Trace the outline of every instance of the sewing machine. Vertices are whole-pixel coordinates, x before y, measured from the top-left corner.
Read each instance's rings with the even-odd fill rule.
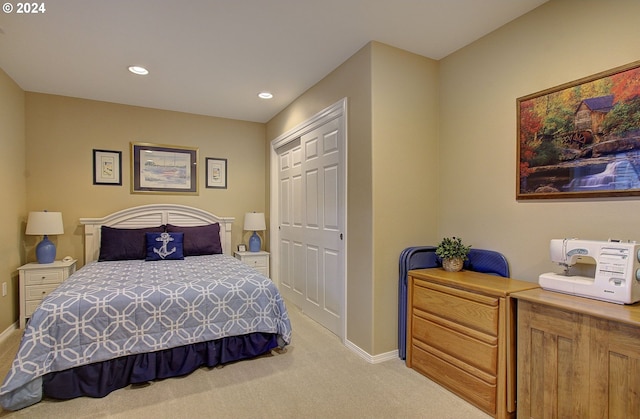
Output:
[[[550,245],[551,260],[564,268],[564,273],[545,273],[539,276],[539,285],[545,289],[621,304],[630,304],[640,301],[640,245],[634,242],[608,241],[596,241],[573,239],[552,239]]]

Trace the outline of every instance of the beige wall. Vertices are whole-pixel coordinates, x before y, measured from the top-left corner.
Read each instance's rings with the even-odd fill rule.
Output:
[[[3,162],[0,166],[0,174],[2,193],[2,198],[0,202],[0,229],[2,236],[0,243],[0,284],[7,282],[7,296],[2,297],[0,292],[0,334],[15,322],[18,317],[18,275],[16,269],[24,263],[23,233],[24,229],[23,223],[26,205],[25,152],[25,94],[0,68],[0,154],[3,158]]]
[[[374,250],[373,259],[374,326],[372,354],[386,353],[397,348],[398,278],[398,262],[401,251],[410,246],[434,243],[437,239],[437,207],[436,203],[438,163],[438,102],[438,66],[436,61],[378,43],[374,43],[372,65],[372,122],[373,233]]]
[[[264,148],[265,128],[263,124],[158,110],[43,94],[26,93],[27,142],[27,211],[42,210],[61,211],[63,215],[65,235],[55,237],[58,258],[69,255],[79,258],[83,265],[83,250],[82,231],[77,220],[81,217],[99,217],[127,207],[160,202],[176,203],[203,208],[218,215],[237,217],[233,226],[233,245],[248,239],[242,229],[244,213],[250,211],[265,211],[266,193],[264,186],[265,163]],[[130,141],[193,147],[199,148],[199,192],[197,196],[130,194]],[[123,186],[93,185],[93,149],[122,150]],[[205,188],[205,157],[228,158],[228,189]],[[39,238],[27,236],[28,260],[35,260],[34,248]]]
[[[636,198],[515,201],[516,153],[516,98],[635,61],[640,59],[640,24],[640,2],[633,0],[552,0],[532,12],[440,61],[440,98],[441,110],[439,206],[438,226],[440,236],[458,235],[474,247],[495,249],[505,254],[511,266],[512,276],[536,282],[539,274],[556,269],[549,259],[549,240],[553,238],[573,237],[602,240],[613,238],[640,240],[640,226],[637,215],[640,211],[640,200]]]
[[[272,140],[343,97],[348,97],[348,167],[347,238],[348,242],[347,303],[347,339],[372,355],[393,351],[397,346],[397,298],[399,253],[406,247],[419,242],[432,242],[436,236],[436,207],[433,203],[436,187],[435,178],[430,174],[437,171],[437,65],[435,61],[374,42],[366,46],[293,103],[267,124],[267,139]],[[407,202],[408,191],[425,191]]]

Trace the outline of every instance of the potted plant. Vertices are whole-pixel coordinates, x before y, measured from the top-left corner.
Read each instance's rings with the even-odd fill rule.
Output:
[[[438,245],[435,252],[437,256],[441,258],[444,269],[452,272],[459,271],[463,268],[464,261],[468,259],[468,256],[471,246],[467,246],[463,244],[461,239],[456,237],[445,237]]]

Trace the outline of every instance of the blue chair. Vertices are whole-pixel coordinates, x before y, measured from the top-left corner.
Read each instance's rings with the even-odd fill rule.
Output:
[[[406,334],[407,294],[407,275],[409,270],[416,269],[422,269],[443,266],[440,258],[435,255],[436,246],[418,246],[404,249],[401,253],[399,262],[399,290],[398,294],[399,298],[398,309],[398,352],[400,359],[406,359]],[[506,258],[500,253],[492,250],[476,249],[472,248],[469,253],[468,258],[463,267],[463,269],[504,277],[509,277],[509,267]]]
[[[500,253],[492,250],[476,249],[472,248],[469,253],[468,258],[463,267],[463,269],[505,277],[509,277],[510,273],[508,263],[505,257]]]
[[[436,247],[432,246],[417,246],[407,248],[400,254],[399,273],[399,290],[398,294],[399,298],[398,311],[398,346],[399,356],[402,360],[406,358],[406,323],[407,301],[407,274],[409,270],[436,267],[440,265],[435,254]]]

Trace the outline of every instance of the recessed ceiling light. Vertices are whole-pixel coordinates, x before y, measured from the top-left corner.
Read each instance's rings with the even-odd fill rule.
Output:
[[[145,75],[149,74],[149,72],[146,68],[139,66],[131,66],[128,68],[130,72],[131,72],[138,75]]]
[[[262,99],[269,99],[273,98],[273,94],[272,94],[268,92],[261,92],[257,95]]]

